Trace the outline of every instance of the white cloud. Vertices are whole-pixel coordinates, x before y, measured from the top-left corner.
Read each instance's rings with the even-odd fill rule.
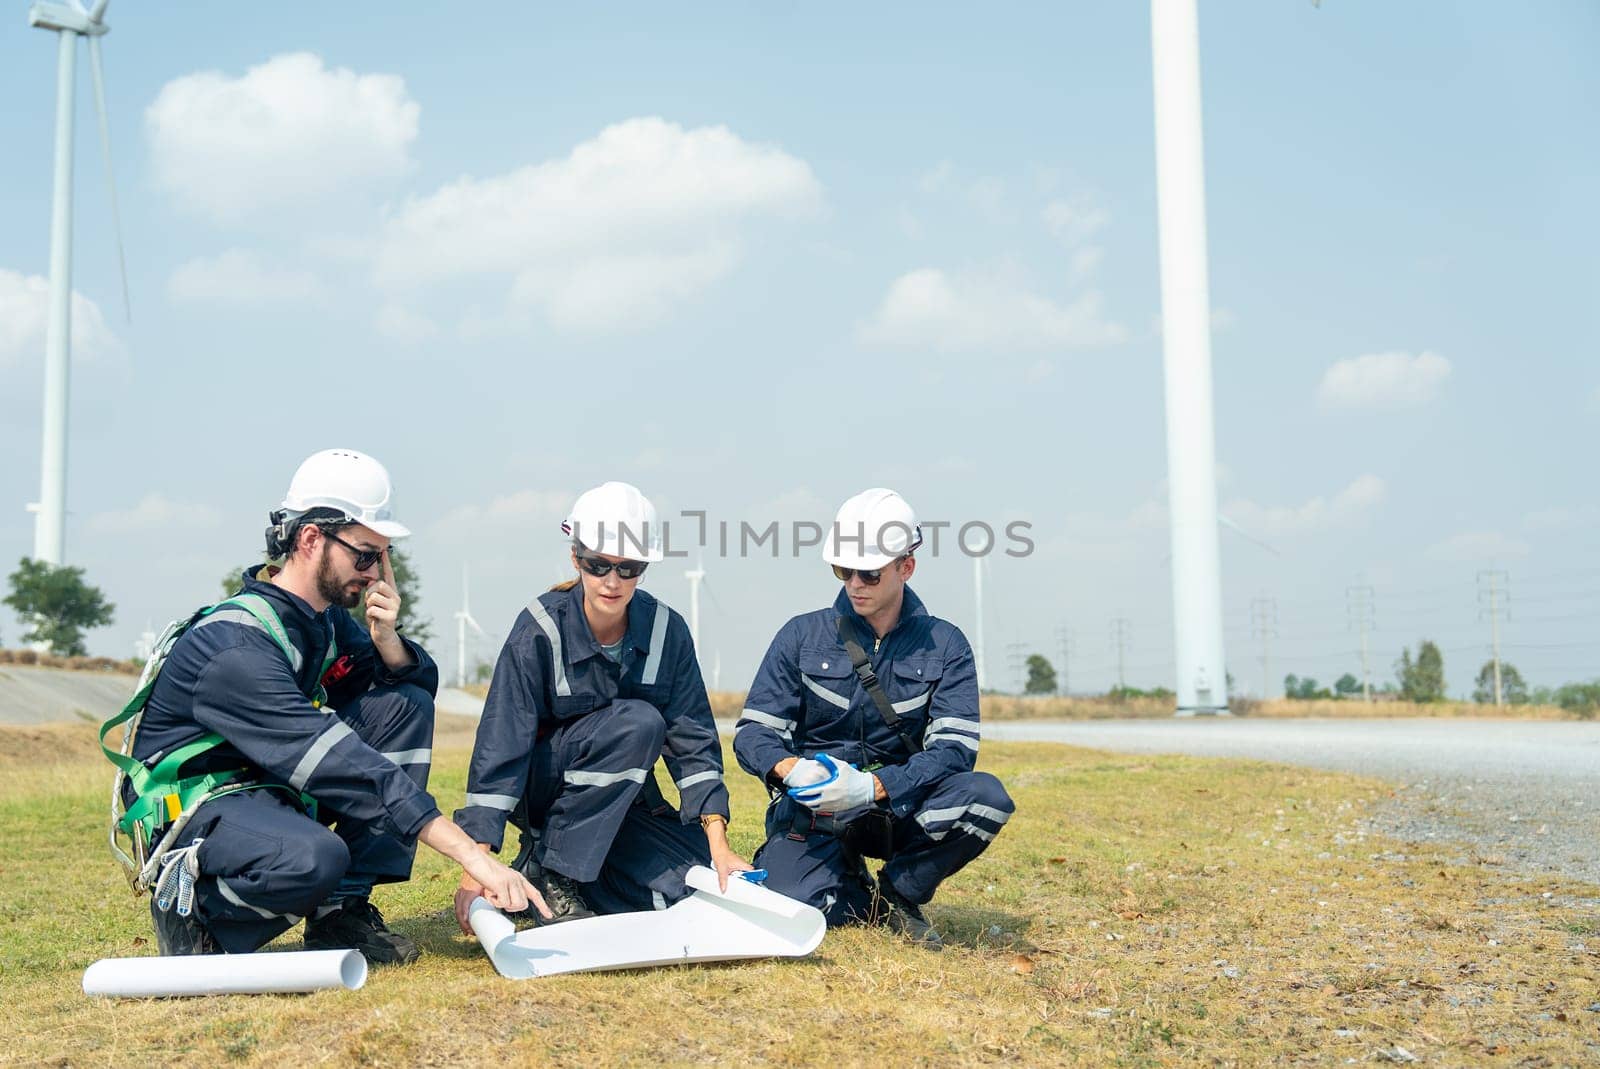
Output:
[[[92,515],[86,524],[90,533],[101,536],[110,536],[216,528],[220,522],[221,514],[217,509],[203,504],[175,501],[157,493],[149,493],[130,509],[106,511]]]
[[[42,367],[49,308],[49,283],[45,278],[0,268],[0,368],[36,358]],[[108,326],[98,305],[74,290],[71,301],[71,349],[73,357],[92,363],[125,355],[122,344]]]
[[[1522,528],[1531,532],[1583,529],[1600,525],[1600,506],[1586,505],[1574,507],[1556,507],[1533,511],[1523,517]]]
[[[671,252],[634,251],[629,253],[596,255],[567,266],[548,264],[528,268],[517,275],[510,293],[514,307],[543,307],[551,324],[561,329],[578,332],[620,330],[663,320],[672,305],[705,289],[732,271],[739,259],[738,245],[729,239],[686,250]]]
[[[577,494],[564,491],[521,490],[495,497],[486,504],[465,504],[452,509],[432,523],[431,530],[434,535],[450,541],[474,540],[492,542],[503,539],[514,539],[520,543],[538,545],[546,533],[551,534],[551,545],[559,545],[559,525]]]
[[[439,327],[427,317],[402,304],[390,302],[382,306],[375,315],[374,326],[380,335],[390,341],[402,345],[418,345],[432,340],[439,335]]]
[[[1351,524],[1364,518],[1384,499],[1386,492],[1385,482],[1376,475],[1362,474],[1331,498],[1316,496],[1299,505],[1281,506],[1264,506],[1242,498],[1231,499],[1220,510],[1246,534],[1261,537],[1273,537],[1314,533]]]
[[[777,148],[745,141],[723,126],[686,129],[659,118],[636,118],[608,127],[564,157],[487,178],[464,177],[427,196],[409,200],[385,223],[376,257],[378,284],[393,291],[449,279],[501,276],[507,279],[510,309],[539,309],[557,326],[573,330],[626,329],[642,326],[729,273],[741,258],[741,230],[754,218],[794,219],[815,213],[822,204],[821,188],[807,163]]]
[[[936,349],[942,352],[1048,350],[1113,345],[1126,339],[1127,329],[1103,317],[1101,293],[1089,290],[1066,303],[1032,292],[1007,275],[988,272],[953,276],[935,268],[919,268],[893,281],[871,322],[859,334],[866,344]]]
[[[174,271],[168,282],[168,295],[176,301],[234,304],[256,304],[304,300],[314,297],[321,287],[315,274],[304,270],[275,268],[264,265],[255,253],[242,249],[232,249],[214,257],[199,257],[185,262]]]
[[[156,182],[184,204],[221,221],[237,221],[294,206],[312,205],[336,193],[404,173],[410,166],[409,149],[417,134],[419,110],[399,76],[326,68],[318,55],[304,52],[278,55],[234,78],[217,71],[196,72],[167,83],[144,113]]]
[[[1041,213],[1046,226],[1054,236],[1070,245],[1083,244],[1110,223],[1109,213],[1095,204],[1094,200],[1085,194],[1070,198],[1050,200]]]
[[[1450,361],[1430,351],[1424,351],[1414,356],[1407,352],[1395,351],[1341,359],[1327,369],[1318,387],[1318,401],[1327,407],[1388,408],[1416,406],[1432,401],[1452,372]]]
[[[1496,559],[1519,558],[1527,556],[1531,547],[1525,542],[1505,535],[1498,531],[1474,531],[1459,533],[1429,547],[1426,551],[1426,557],[1435,560],[1453,562],[1482,562]]]

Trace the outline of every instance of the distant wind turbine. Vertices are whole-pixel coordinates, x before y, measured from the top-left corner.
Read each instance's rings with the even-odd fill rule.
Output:
[[[480,637],[486,637],[484,630],[470,613],[469,602],[469,582],[467,565],[463,565],[462,608],[453,615],[457,623],[458,655],[457,688],[466,686],[466,671],[468,651],[467,644],[467,627],[470,626]]]
[[[122,282],[124,309],[131,315],[111,154],[99,37],[109,31],[103,19],[109,0],[97,0],[88,11],[76,0],[69,4],[40,1],[29,9],[29,24],[59,33],[55,160],[51,238],[49,315],[47,323],[42,432],[40,500],[28,507],[36,513],[34,559],[51,564],[63,564],[66,502],[67,434],[69,396],[73,171],[76,43],[80,36],[87,39]]]

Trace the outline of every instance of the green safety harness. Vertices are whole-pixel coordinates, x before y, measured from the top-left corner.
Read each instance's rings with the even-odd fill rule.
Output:
[[[161,875],[163,859],[197,809],[209,799],[248,789],[275,789],[289,793],[314,816],[317,804],[311,797],[288,786],[251,778],[244,767],[182,777],[181,770],[186,763],[225,742],[222,736],[212,731],[161,756],[152,767],[130,756],[139,722],[162,668],[179,638],[206,617],[230,606],[244,611],[273,639],[293,667],[297,654],[273,605],[258,594],[240,593],[168,625],[150,654],[134,695],[120,712],[103,723],[99,733],[101,749],[118,770],[112,787],[109,841],[112,852],[126,872],[136,895],[152,888]],[[320,709],[327,700],[321,679],[337,658],[336,644],[331,639],[311,702]],[[117,726],[124,726],[120,752],[106,745],[106,736]],[[136,798],[132,804],[124,806],[123,783],[131,784]],[[120,847],[118,834],[128,837],[131,854]]]

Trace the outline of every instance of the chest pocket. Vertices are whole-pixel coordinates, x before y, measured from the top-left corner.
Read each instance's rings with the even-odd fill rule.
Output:
[[[887,682],[886,693],[895,712],[901,717],[904,734],[919,740],[927,723],[929,706],[943,672],[943,662],[935,657],[921,656],[895,661]]]
[[[799,657],[807,724],[813,726],[831,723],[842,719],[846,714],[858,685],[853,668],[842,649],[803,649]]]

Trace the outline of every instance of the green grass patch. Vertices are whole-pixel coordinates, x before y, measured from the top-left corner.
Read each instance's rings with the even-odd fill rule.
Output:
[[[0,1065],[165,1065],[180,1059],[233,1066],[466,1064],[613,1065],[1195,1064],[1342,1064],[1411,1055],[1440,1064],[1582,1064],[1599,1058],[1596,967],[1600,944],[1591,888],[1445,862],[1455,851],[1365,838],[1359,820],[1389,788],[1355,778],[1250,762],[1120,756],[1046,744],[985,744],[982,766],[1011,786],[1019,812],[987,854],[946,884],[928,912],[954,946],[941,956],[920,951],[879,930],[835,930],[811,958],[504,982],[449,915],[452,867],[424,850],[411,883],[379,889],[377,900],[394,926],[419,939],[426,956],[415,967],[374,970],[363,991],[186,1000],[90,1000],[80,993],[81,971],[95,958],[153,953],[145,901],[132,898],[103,845],[109,766],[95,759],[80,727],[0,740],[0,981],[7,997]],[[435,788],[446,812],[460,802],[470,737],[459,724],[441,730]],[[764,795],[754,779],[735,773],[733,841],[748,853],[757,846]],[[277,945],[299,948],[297,930]]]

